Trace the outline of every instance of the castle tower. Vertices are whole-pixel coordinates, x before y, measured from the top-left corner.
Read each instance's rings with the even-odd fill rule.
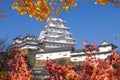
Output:
[[[74,48],[72,47],[76,44],[74,44],[74,40],[71,36],[73,35],[69,32],[69,28],[64,26],[65,23],[66,22],[59,18],[53,18],[49,17],[46,22],[46,24],[44,28],[42,29],[40,34],[38,38],[38,41],[41,46],[44,50],[58,48],[65,48],[63,47]]]
[[[12,47],[15,48],[16,47],[20,49],[37,49],[37,44],[38,46],[37,40],[36,40],[34,35],[32,34],[27,34],[25,37],[19,36],[14,39],[13,38],[13,42]]]

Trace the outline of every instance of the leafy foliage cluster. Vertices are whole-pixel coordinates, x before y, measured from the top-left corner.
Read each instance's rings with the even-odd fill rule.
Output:
[[[64,10],[68,12],[69,12],[69,7],[75,7],[76,9],[78,1],[79,0],[16,0],[18,1],[14,2],[13,1],[12,8],[18,10],[18,13],[22,15],[27,14],[29,14],[30,18],[34,17],[36,20],[40,21],[44,21],[52,14],[58,15]],[[120,8],[120,1],[118,0],[93,0],[94,2],[96,4],[101,4],[103,6],[108,5],[108,3],[111,3],[116,7]],[[91,1],[93,1],[91,0],[89,0]]]
[[[24,51],[19,51],[17,48],[13,50],[12,53],[12,58],[10,59],[9,60],[7,64],[9,65],[9,69],[10,69],[8,73],[3,76],[0,77],[0,80],[31,80],[32,79],[31,70],[29,70],[27,69],[27,65],[25,61],[25,57],[26,55]]]
[[[95,56],[93,52],[93,51],[97,53],[98,49],[97,48],[94,44],[87,45],[86,40],[85,42],[84,40],[83,45],[86,47],[85,52],[87,56],[83,64],[83,67],[81,71],[80,69],[80,75],[77,74],[75,69],[73,67],[65,65],[60,65],[56,66],[54,63],[53,65],[49,59],[46,62],[46,68],[48,71],[50,75],[50,78],[48,79],[53,80],[120,80],[120,71],[119,73],[120,67],[120,55],[115,51],[113,51],[112,55],[108,56],[105,60],[97,58]]]
[[[42,21],[46,20],[49,16],[51,14],[52,14],[53,11],[55,14],[60,14],[58,13],[62,12],[63,9],[67,11],[69,11],[68,8],[69,10],[69,6],[71,6],[76,7],[77,5],[75,2],[75,0],[17,0],[17,2],[13,2],[12,8],[18,10],[18,13],[22,15],[23,15],[28,13],[31,18],[33,17],[37,19],[35,20]]]
[[[83,46],[84,44],[85,48],[84,50],[87,56],[84,62],[83,61],[83,65],[82,69],[78,70],[77,68],[77,70],[73,67],[69,65],[61,64],[55,64],[51,63],[51,60],[46,60],[46,65],[45,67],[49,74],[50,75],[49,80],[120,80],[120,55],[115,51],[113,51],[112,55],[108,56],[105,60],[101,59],[95,57],[95,53],[92,52],[96,52],[96,54],[98,50],[96,46],[96,45],[93,44],[87,45],[87,42],[85,41],[83,41]],[[1,73],[0,80],[31,80],[33,76],[31,74],[31,70],[28,70],[28,66],[25,61],[25,57],[26,55],[24,51],[21,51],[17,49],[15,49],[12,51],[12,55],[11,59],[8,60],[9,71],[8,73],[2,72]],[[80,71],[78,75],[76,72],[76,71]]]
[[[69,12],[69,8],[71,7],[75,7],[75,9],[78,5],[76,4],[80,1],[78,0],[18,0],[14,1],[12,5],[12,9],[14,9],[18,10],[18,13],[22,15],[26,14],[30,14],[29,15],[30,18],[34,17],[36,20],[41,21],[45,21],[49,16],[53,14],[56,15],[60,15],[61,12],[65,10],[67,12]],[[120,1],[118,0],[88,0],[94,2],[94,4],[101,4],[103,6],[108,5],[108,3],[112,3],[115,7],[120,8]],[[0,18],[4,18],[5,16],[5,12],[4,14],[2,9],[0,9]],[[1,6],[1,2],[3,1],[7,1],[5,0],[0,0],[0,8]]]

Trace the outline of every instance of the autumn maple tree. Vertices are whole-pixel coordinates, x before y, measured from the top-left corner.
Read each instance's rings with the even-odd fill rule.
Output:
[[[111,55],[109,55],[106,59],[102,59],[96,58],[95,54],[96,56],[96,54],[99,55],[98,51],[99,51],[96,46],[96,45],[93,44],[87,45],[87,42],[85,41],[84,40],[83,45],[84,45],[86,49],[84,50],[86,54],[86,58],[83,65],[83,69],[79,72],[81,72],[82,80],[120,80],[120,74],[119,69],[120,71],[120,56],[117,52],[116,50],[113,50]]]
[[[7,64],[9,65],[9,69],[11,69],[7,72],[9,73],[4,76],[2,76],[1,75],[0,80],[31,80],[33,76],[31,74],[31,70],[29,70],[27,69],[27,65],[25,61],[25,56],[26,56],[25,52],[21,50],[21,51],[16,48],[16,50],[15,48],[12,52],[12,56],[10,60],[9,60]]]
[[[47,19],[50,14],[52,14],[52,12],[55,12],[53,13],[58,14],[60,11],[61,13],[63,8],[64,10],[68,11],[69,6],[73,6],[76,7],[77,6],[74,0],[64,0],[66,1],[62,0],[17,0],[17,2],[13,2],[12,8],[15,9],[17,9],[19,14],[23,15],[28,13],[30,17],[33,17],[37,19],[35,20],[42,21],[43,21]]]
[[[56,66],[56,65],[51,63],[51,60],[47,59],[49,60],[46,60],[46,68],[48,71],[50,75],[50,76],[49,80],[82,80],[82,78],[76,73],[74,68],[71,66],[64,65],[60,65]]]
[[[77,2],[78,4],[79,0],[16,0],[16,2],[13,2],[12,7],[12,9],[14,9],[18,10],[18,13],[22,15],[26,14],[30,14],[28,15],[32,18],[33,17],[37,19],[35,20],[41,21],[45,21],[51,14],[58,15],[64,10],[68,12],[69,12],[69,8],[71,7],[75,7],[76,9],[77,5]],[[120,8],[120,1],[116,0],[92,0],[94,1],[90,0],[91,1],[95,3],[96,4],[100,4],[104,6],[109,4],[107,3],[111,3],[116,7]]]
[[[48,71],[50,75],[50,80],[120,80],[120,71],[119,73],[120,67],[120,55],[116,52],[118,51],[112,51],[112,54],[107,57],[106,59],[100,59],[95,57],[97,56],[95,56],[99,50],[98,50],[96,45],[93,44],[87,45],[87,42],[85,41],[83,41],[83,45],[85,46],[84,52],[85,50],[86,56],[85,61],[83,63],[83,68],[81,70],[77,70],[80,71],[80,74],[77,74],[75,69],[71,66],[63,65],[58,65],[58,66],[54,64],[51,64],[51,62],[48,58],[48,60],[46,60],[46,68]]]

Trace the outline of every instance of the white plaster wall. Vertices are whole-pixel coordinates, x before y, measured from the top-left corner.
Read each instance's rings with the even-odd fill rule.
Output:
[[[76,57],[71,57],[71,61],[73,62],[84,61],[86,57],[87,56],[78,56]],[[95,55],[96,58],[105,59],[108,57],[106,56],[113,54],[111,53],[106,53],[108,54],[103,54]]]
[[[81,52],[77,53],[72,53],[69,55],[76,55],[85,54],[85,52]]]
[[[112,50],[112,46],[109,46],[105,47],[99,47],[99,52],[104,52]]]
[[[84,61],[86,57],[87,56],[79,56],[77,57],[71,57],[71,61],[73,62]]]
[[[32,49],[37,49],[37,47],[35,46],[27,46],[29,45],[25,46],[19,49],[29,49],[27,48]]]
[[[113,53],[108,53],[106,54],[100,54],[99,56],[99,54],[95,56],[96,58],[105,59],[107,58],[107,56],[112,54]]]
[[[36,60],[47,60],[47,56],[49,59],[54,59],[61,58],[70,57],[70,51],[65,51],[63,52],[59,52],[47,53],[40,54],[36,54]]]

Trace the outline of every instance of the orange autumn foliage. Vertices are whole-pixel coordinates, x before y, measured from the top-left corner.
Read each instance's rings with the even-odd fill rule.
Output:
[[[55,64],[51,64],[51,62],[48,58],[48,60],[46,60],[46,68],[48,71],[50,75],[50,76],[49,80],[82,80],[82,78],[77,74],[76,73],[74,68],[70,66],[65,65],[61,65],[57,66]]]
[[[108,58],[104,60],[95,58],[92,57],[94,56],[88,57],[87,57],[84,63],[84,66],[82,70],[81,71],[81,75],[82,73],[83,80],[119,80],[120,78],[120,74],[119,69],[120,71],[120,65],[116,65],[118,64],[118,60],[117,62],[118,59],[120,64],[120,57],[116,52],[115,50],[111,56],[111,57],[110,59],[108,55]],[[112,58],[115,56],[116,54],[116,58]],[[115,64],[117,68],[114,67]],[[113,62],[115,63],[112,63]]]
[[[53,13],[58,14],[63,11],[61,10],[63,9],[67,11],[69,11],[68,8],[69,10],[69,6],[77,7],[75,6],[77,6],[74,0],[18,0],[15,2],[13,2],[12,7],[12,9],[14,9],[18,10],[18,13],[22,15],[26,14],[30,14],[28,15],[32,18],[33,17],[37,19],[35,20],[42,21],[43,21],[47,19],[48,17],[49,16]]]
[[[120,80],[120,55],[115,51],[112,52],[112,55],[109,56],[105,59],[100,59],[95,57],[95,54],[96,56],[98,50],[96,46],[96,45],[93,44],[87,45],[87,41],[83,41],[83,46],[84,44],[85,48],[84,50],[86,54],[86,58],[84,62],[83,63],[83,68],[84,69],[80,70],[80,75],[77,74],[75,70],[72,66],[60,65],[56,66],[55,64],[51,64],[50,60],[47,60],[46,63],[46,68],[48,71],[50,75],[50,78],[48,79],[53,80]],[[96,50],[96,53],[93,53],[93,51],[95,52]]]
[[[0,80],[32,80],[33,75],[32,77],[31,72],[32,71],[27,69],[27,65],[25,61],[25,57],[26,55],[24,51],[21,51],[16,48],[16,50],[15,48],[12,52],[12,57],[8,62],[9,68],[10,66],[10,71],[8,72],[9,73],[4,76],[0,77]]]
[[[64,10],[68,12],[69,12],[69,8],[71,7],[75,7],[76,9],[77,5],[77,2],[80,0],[18,0],[15,2],[13,2],[12,7],[12,9],[14,9],[18,10],[18,13],[22,15],[27,14],[29,14],[30,18],[34,17],[36,20],[40,21],[44,21],[51,15],[58,15]],[[103,6],[108,5],[108,3],[111,3],[116,7],[120,8],[120,1],[118,0],[92,0],[94,1],[90,0],[91,1],[95,3],[96,4],[101,4]]]
[[[112,51],[112,54],[110,55],[105,59],[100,59],[95,57],[95,54],[96,56],[98,50],[96,46],[97,45],[92,44],[88,45],[87,42],[88,41],[83,41],[83,45],[85,46],[84,52],[86,53],[86,58],[84,62],[83,63],[83,67],[81,71],[80,69],[80,74],[77,74],[75,69],[71,66],[65,65],[58,65],[52,64],[50,60],[46,60],[46,66],[45,66],[48,71],[49,75],[50,75],[49,80],[120,80],[120,55],[116,52],[118,51]],[[10,65],[10,71],[5,75],[0,77],[0,80],[31,80],[32,78],[31,71],[29,70],[27,70],[27,65],[24,59],[24,58],[26,55],[24,51],[21,51],[17,49],[14,49],[12,53],[12,57],[8,62],[9,67]],[[95,53],[93,53],[93,50],[94,52],[96,51],[96,55]]]
[[[27,14],[28,13],[30,17],[34,17],[37,19],[35,20],[41,21],[45,20],[49,15],[51,12],[50,8],[49,7],[46,2],[47,1],[41,0],[34,1],[32,0],[18,0],[17,2],[13,2],[12,8],[18,10],[18,13],[22,15]]]

